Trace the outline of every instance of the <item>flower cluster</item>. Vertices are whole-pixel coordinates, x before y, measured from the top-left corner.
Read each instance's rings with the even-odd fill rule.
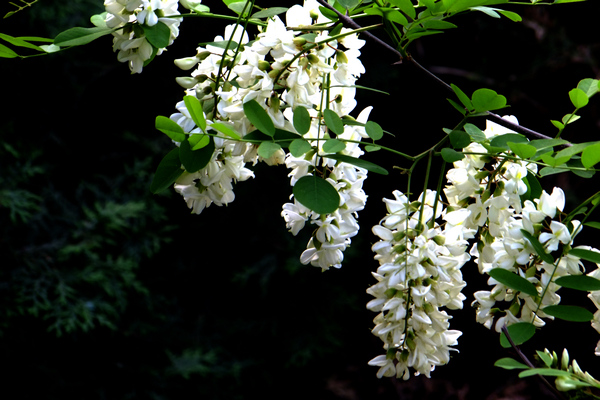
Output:
[[[149,41],[146,33],[146,29],[160,29],[164,30],[168,39],[169,46],[179,34],[179,25],[182,18],[172,18],[180,14],[178,10],[178,0],[105,0],[104,4],[107,12],[106,19],[106,25],[110,28],[122,28],[113,32],[113,51],[118,52],[117,57],[120,62],[127,62],[132,73],[141,73],[144,64],[154,56],[162,53],[166,47],[158,47]]]
[[[407,380],[410,375],[409,368],[414,369],[416,374],[425,374],[428,378],[435,367],[446,364],[461,332],[449,329],[450,315],[442,308],[461,309],[465,298],[461,291],[466,285],[462,278],[461,267],[471,258],[467,252],[467,240],[472,237],[472,232],[457,224],[454,213],[443,209],[436,192],[429,190],[411,203],[404,193],[394,191],[395,200],[384,199],[388,211],[386,217],[372,231],[381,239],[372,246],[380,265],[374,276],[378,282],[366,291],[375,297],[367,306],[370,310],[380,313],[374,319],[375,327],[372,332],[383,341],[386,352],[370,361],[369,365],[380,366],[377,376],[397,376]],[[441,217],[445,222],[443,227],[434,221]]]
[[[290,170],[291,186],[305,175],[319,175],[326,179],[340,194],[339,210],[327,215],[320,215],[310,210],[295,199],[283,206],[282,215],[289,229],[295,236],[307,221],[318,226],[300,260],[325,269],[341,266],[343,252],[358,231],[357,214],[364,207],[367,197],[362,189],[362,184],[367,175],[367,170],[323,156],[329,153],[322,147],[327,139],[334,138],[345,144],[345,148],[335,149],[335,153],[356,158],[364,154],[356,142],[367,137],[364,126],[372,107],[364,110],[353,124],[344,125],[343,130],[333,133],[324,122],[324,111],[331,110],[339,117],[350,118],[349,114],[356,107],[354,82],[365,71],[358,57],[365,42],[344,27],[334,39],[324,31],[293,30],[326,21],[319,11],[319,4],[314,0],[306,0],[304,4],[291,7],[286,14],[286,25],[278,16],[272,17],[251,44],[244,27],[232,24],[225,29],[225,35],[216,37],[210,45],[198,48],[195,56],[177,60],[175,64],[184,70],[192,70],[190,76],[177,78],[177,82],[186,89],[186,94],[197,97],[202,104],[208,129],[218,127],[210,132],[215,138],[216,149],[211,163],[199,171],[191,174],[186,172],[177,181],[175,187],[196,214],[211,204],[223,205],[233,201],[232,180],[242,181],[254,175],[244,164],[264,161],[271,165],[284,163]],[[266,160],[257,153],[257,146],[244,141],[244,137],[256,129],[244,113],[244,103],[255,100],[267,113],[277,129],[299,135],[294,125],[294,110],[299,107],[306,109],[310,117],[310,126],[302,135],[312,149],[299,155],[286,154],[281,148]],[[194,122],[183,101],[176,105],[178,112],[171,116],[187,134],[206,134]],[[223,126],[236,134],[241,140],[223,134]]]

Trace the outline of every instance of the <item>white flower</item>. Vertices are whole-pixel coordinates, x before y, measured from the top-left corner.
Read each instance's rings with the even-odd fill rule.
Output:
[[[566,226],[556,221],[551,221],[550,228],[553,233],[544,232],[540,234],[539,238],[539,242],[543,244],[546,243],[546,250],[551,251],[557,250],[559,242],[564,244],[568,244],[571,240],[571,236]]]

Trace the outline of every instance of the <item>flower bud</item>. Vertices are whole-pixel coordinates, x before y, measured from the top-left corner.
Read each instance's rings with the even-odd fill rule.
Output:
[[[280,100],[277,94],[275,93],[273,93],[270,98],[270,108],[271,108],[276,112],[278,112],[280,109]]]
[[[177,84],[178,84],[184,88],[187,89],[193,88],[197,83],[196,79],[192,77],[177,77],[176,80]]]
[[[196,57],[189,57],[185,58],[182,58],[174,60],[175,65],[179,68],[183,70],[188,70],[194,67],[200,60]]]
[[[563,351],[561,361],[561,368],[566,371],[568,371],[569,367],[569,355],[567,350],[566,347]]]
[[[269,62],[264,60],[262,60],[258,62],[258,69],[262,71],[264,71],[268,70],[271,66]]]
[[[338,63],[342,63],[346,64],[348,63],[348,59],[344,52],[340,51],[336,52],[336,60]]]
[[[203,52],[199,52],[196,57],[201,61],[205,60],[211,53],[208,51],[201,51]]]
[[[437,236],[433,237],[433,241],[440,246],[443,246],[445,243],[445,237],[441,235],[435,235]]]
[[[295,37],[293,40],[294,45],[300,50],[301,50],[303,46],[307,43],[307,40],[305,38],[299,37]]]
[[[319,18],[319,14],[315,9],[311,10],[309,14],[311,19],[311,20],[315,20],[315,21]]]
[[[318,64],[320,60],[318,56],[314,54],[311,53],[307,55],[308,62],[309,62],[312,64]]]
[[[274,69],[270,71],[269,71],[268,75],[271,79],[275,79],[277,76],[277,75],[282,71],[278,69]]]

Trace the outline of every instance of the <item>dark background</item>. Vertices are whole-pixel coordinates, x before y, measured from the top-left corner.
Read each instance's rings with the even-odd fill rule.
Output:
[[[535,379],[519,380],[516,373],[494,368],[493,361],[513,353],[499,347],[497,335],[474,322],[471,293],[486,286],[473,264],[465,265],[465,310],[453,313],[452,327],[464,331],[450,365],[435,369],[430,380],[419,377],[406,382],[375,378],[376,369],[366,363],[381,352],[381,342],[370,333],[374,314],[365,308],[376,265],[369,247],[376,240],[369,230],[386,212],[380,199],[396,189],[405,190],[406,178],[395,170],[386,178],[371,173],[364,186],[369,198],[366,210],[360,213],[361,233],[354,239],[341,269],[324,272],[298,262],[311,228],[293,238],[279,214],[291,191],[284,167],[255,166],[256,178],[235,185],[236,199],[229,207],[211,207],[199,215],[191,215],[181,197],[172,191],[153,196],[148,190],[155,168],[173,144],[153,127],[156,115],[171,115],[184,92],[173,79],[187,74],[173,66],[172,59],[194,55],[196,45],[223,33],[224,22],[193,18],[183,22],[179,39],[138,75],[130,75],[127,65],[118,63],[106,36],[86,46],[43,57],[1,60],[3,102],[0,125],[0,340],[2,399],[244,399],[248,398],[321,399],[531,399],[547,397]],[[573,110],[567,94],[583,78],[599,78],[600,40],[597,28],[598,3],[591,1],[560,6],[513,8],[525,18],[520,24],[474,12],[453,19],[460,28],[415,42],[411,54],[425,67],[468,93],[485,86],[506,96],[511,107],[501,113],[515,114],[523,125],[553,137],[556,129],[548,122]],[[390,92],[389,96],[359,90],[355,115],[368,104],[375,107],[370,117],[394,134],[386,143],[411,155],[428,148],[461,117],[445,100],[452,95],[408,63],[393,65],[395,58],[369,42],[361,58],[368,71],[357,83]],[[0,22],[0,31],[11,35],[52,37],[70,26],[89,26],[89,16],[104,11],[100,1],[79,0],[59,3],[43,1]],[[582,367],[599,376],[593,351],[599,335],[587,324],[565,324],[553,322],[522,349],[529,355],[546,347],[560,353],[566,345]],[[595,140],[600,126],[596,98],[581,113],[583,118],[565,131],[564,138],[575,141]],[[568,195],[570,208],[596,188],[595,183],[557,174],[543,181],[547,189],[559,183]],[[401,159],[383,160],[380,152],[365,157],[389,167],[410,165]],[[577,244],[596,244],[594,235],[578,236]],[[13,6],[2,4],[2,16]],[[564,301],[578,301],[567,293]]]

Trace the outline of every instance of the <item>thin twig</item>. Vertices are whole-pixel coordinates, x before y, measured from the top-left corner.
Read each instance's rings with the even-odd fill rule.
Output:
[[[503,325],[501,329],[504,334],[509,342],[511,346],[517,353],[523,362],[531,368],[536,368],[533,364],[519,348],[514,342],[510,336],[506,325]],[[551,389],[554,394],[558,399],[567,400],[562,394],[562,393],[557,390],[544,376],[538,375],[545,385]]]

